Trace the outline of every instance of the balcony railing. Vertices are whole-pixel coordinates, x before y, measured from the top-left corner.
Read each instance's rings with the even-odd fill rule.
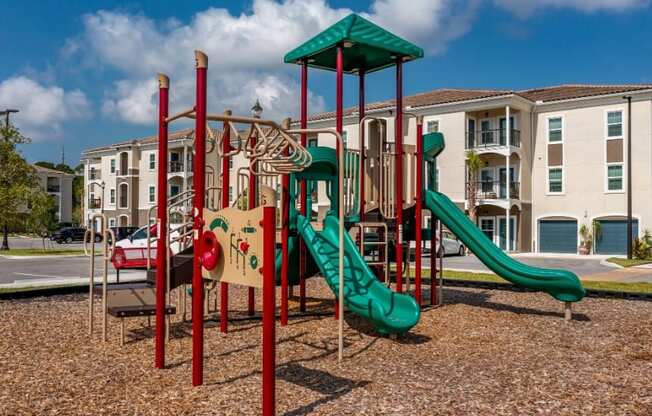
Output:
[[[495,199],[495,200],[502,199],[507,199],[508,196],[506,183],[503,181],[480,181],[475,183],[476,199],[480,200]],[[509,185],[509,199],[520,199],[520,182],[512,181]],[[468,201],[470,193],[471,184],[467,182],[466,187],[465,197]]]
[[[97,180],[101,179],[101,172],[99,169],[89,170],[89,179],[92,180]]]
[[[183,162],[175,161],[171,161],[169,165],[169,170],[168,168],[169,173],[173,173],[184,172],[184,164]]]
[[[89,198],[88,204],[88,208],[91,209],[97,209],[101,208],[101,198]]]
[[[482,149],[494,147],[507,146],[507,129],[493,129],[487,130],[466,131],[466,149]],[[520,130],[515,129],[511,129],[509,142],[511,146],[520,148],[521,145]]]

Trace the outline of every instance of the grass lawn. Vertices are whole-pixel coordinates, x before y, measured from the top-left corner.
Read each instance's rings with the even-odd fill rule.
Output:
[[[4,255],[11,256],[19,256],[60,255],[83,255],[84,251],[81,249],[50,249],[44,250],[40,248],[23,248],[21,249],[11,249],[7,251],[0,251],[0,256]],[[96,253],[99,254],[98,252],[96,249]]]
[[[652,263],[652,259],[643,260],[635,259],[629,259],[623,258],[614,257],[606,259],[608,262],[613,263],[619,265],[623,267],[631,267],[645,264],[649,264]]]
[[[652,293],[652,283],[641,282],[635,283],[608,282],[598,281],[582,281],[583,286],[587,289],[609,290],[616,291],[640,293]],[[509,282],[494,274],[486,273],[477,273],[454,271],[444,269],[444,278],[452,280],[465,280],[491,282],[511,284]],[[424,280],[429,280],[430,269],[422,269]],[[410,275],[414,275],[413,269]]]

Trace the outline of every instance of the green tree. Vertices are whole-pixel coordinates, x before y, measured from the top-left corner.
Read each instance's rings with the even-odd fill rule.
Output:
[[[23,136],[18,129],[10,125],[0,126],[0,135],[4,138],[0,143],[0,220],[2,225],[3,237],[2,250],[9,250],[8,237],[9,227],[16,226],[26,214],[33,188],[37,186],[37,181],[33,167],[29,165],[16,149],[16,145],[28,143],[29,139]]]
[[[58,223],[56,216],[57,212],[57,207],[54,198],[50,195],[43,191],[40,187],[32,188],[30,199],[30,204],[31,210],[27,218],[27,229],[33,233],[40,235],[43,239],[43,247],[45,250],[45,237],[49,236],[57,229]]]
[[[483,164],[482,160],[478,154],[472,150],[467,151],[466,157],[468,180],[468,185],[467,183],[468,191],[469,213],[470,220],[476,223],[477,209],[476,205],[477,201],[477,188],[479,180],[478,175],[479,171]]]

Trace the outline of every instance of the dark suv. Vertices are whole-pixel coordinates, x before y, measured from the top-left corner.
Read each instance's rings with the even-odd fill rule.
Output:
[[[75,241],[83,241],[86,232],[86,228],[76,227],[66,227],[59,230],[52,235],[51,240],[52,240],[60,244],[65,243],[71,243]],[[100,234],[95,234],[95,242],[100,242],[102,238]]]

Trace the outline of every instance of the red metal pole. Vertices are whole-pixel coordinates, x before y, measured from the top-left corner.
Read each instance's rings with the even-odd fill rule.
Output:
[[[403,230],[403,130],[402,126],[403,120],[402,79],[402,62],[399,56],[396,65],[396,108],[395,131],[395,152],[396,182],[395,193],[396,215],[396,231],[397,235],[396,240],[396,288],[397,292],[401,293],[403,289],[402,285],[403,257],[403,238],[402,234]]]
[[[225,282],[220,282],[220,332],[224,333],[228,333],[228,305],[229,285]],[[230,167],[230,157],[224,156],[222,159],[222,174],[221,204],[222,208],[229,208]],[[225,154],[231,150],[230,141],[230,129],[228,123],[223,124],[224,135],[223,133],[223,153]],[[231,111],[227,109],[226,114],[230,115]]]
[[[341,135],[343,131],[343,49],[341,45],[338,45],[336,52],[336,131]],[[335,306],[335,319],[339,319],[339,301],[336,299]],[[338,140],[336,147],[336,154],[340,155],[340,144]],[[344,190],[338,190],[338,195],[334,197],[339,199],[339,194]],[[343,203],[343,200],[339,200],[338,204]]]
[[[416,218],[415,225],[416,229],[415,240],[415,297],[417,302],[421,307],[422,291],[421,251],[422,239],[422,203],[423,181],[423,118],[418,115],[416,127],[416,162],[417,166],[416,171],[416,199],[415,214]]]
[[[299,239],[300,259],[300,273],[299,277],[300,293],[300,312],[306,312],[306,279],[307,251],[303,239]],[[307,96],[308,70],[307,62],[303,61],[301,67],[301,86],[300,119],[300,125],[301,129],[307,129],[307,124],[308,103]],[[302,180],[300,186],[301,215],[305,217],[307,215],[307,184],[305,180]],[[305,148],[307,145],[307,138],[305,133],[300,136],[300,144]]]
[[[364,125],[360,125],[360,142],[359,146],[360,150],[360,158],[359,187],[360,185],[359,194],[359,199],[360,221],[364,223],[365,209],[365,154],[364,131],[365,133]],[[365,74],[364,70],[359,70],[359,101],[358,105],[359,117],[359,124],[365,116]]]
[[[200,236],[203,228],[203,215],[205,192],[205,145],[206,127],[207,57],[202,51],[195,51],[196,63],[195,146],[195,161],[193,181],[194,196],[193,200],[194,210],[194,253],[192,287],[192,304],[193,346],[192,357],[192,378],[193,386],[203,385],[203,349],[204,345],[203,332],[204,310],[203,300],[204,296],[203,280],[200,260],[201,246]]]
[[[168,143],[168,125],[167,121],[169,100],[169,78],[163,74],[159,74],[159,122],[158,145],[157,186],[157,229],[156,272],[156,316],[155,339],[155,367],[161,369],[165,367],[165,329],[166,321],[165,316],[166,296],[166,254],[165,250],[167,238],[167,165]]]
[[[262,375],[263,386],[262,399],[262,414],[265,416],[271,416],[275,414],[275,309],[276,308],[275,301],[276,281],[275,272],[275,225],[276,211],[274,207],[265,207],[262,225],[264,242],[263,247],[263,304]]]
[[[256,208],[256,200],[257,194],[256,181],[256,177],[251,173],[249,174],[248,193],[248,208],[252,209]],[[252,317],[255,313],[255,288],[249,286],[248,291],[248,314]],[[257,140],[257,133],[253,131],[251,139],[251,146],[255,147]],[[257,162],[253,162],[254,165]]]

